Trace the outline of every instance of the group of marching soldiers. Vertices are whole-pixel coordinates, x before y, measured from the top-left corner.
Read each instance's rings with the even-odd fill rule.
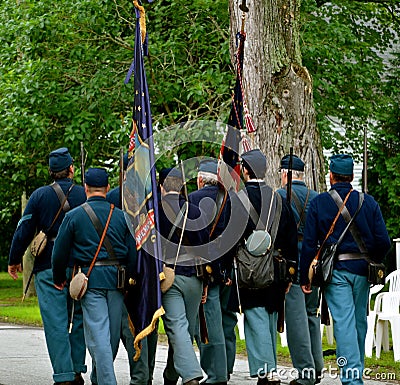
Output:
[[[265,183],[267,159],[258,148],[241,154],[242,193],[224,188],[218,175],[217,159],[205,158],[199,162],[197,173],[197,190],[183,195],[185,182],[181,167],[163,169],[159,176],[159,226],[165,276],[161,282],[164,329],[168,338],[168,356],[163,376],[164,385],[176,385],[181,378],[183,385],[211,384],[226,385],[232,376],[236,352],[236,335],[237,313],[244,314],[244,328],[250,376],[257,379],[257,385],[279,385],[281,379],[277,375],[277,333],[285,327],[292,363],[299,373],[290,385],[315,385],[323,378],[323,359],[320,332],[319,289],[311,286],[307,270],[329,230],[338,208],[328,193],[319,194],[304,184],[304,161],[292,154],[282,158],[279,167],[282,188],[275,191]],[[157,343],[157,329],[142,340],[139,360],[136,353],[123,292],[124,284],[130,276],[134,277],[137,260],[136,244],[122,210],[119,187],[110,191],[107,172],[101,168],[90,168],[85,172],[85,187],[73,184],[74,163],[66,147],[50,152],[49,167],[54,183],[34,190],[15,232],[10,251],[8,271],[15,280],[22,269],[22,257],[37,232],[43,230],[47,235],[47,245],[34,263],[35,284],[55,385],[85,384],[81,373],[86,373],[85,354],[87,347],[92,359],[91,384],[117,385],[113,364],[121,339],[128,351],[131,384],[148,385],[152,383]],[[363,358],[369,285],[366,278],[366,260],[349,232],[341,244],[339,255],[352,254],[352,259],[338,259],[331,283],[323,290],[334,322],[338,356],[345,357],[352,374],[341,376],[342,383],[362,383]],[[372,259],[381,260],[391,244],[378,204],[367,194],[355,221]],[[251,250],[262,259],[275,249],[272,281],[262,286],[241,284],[237,255],[256,230],[262,230],[268,234]],[[353,161],[348,154],[332,156],[330,163],[331,186],[343,200],[348,194],[347,207],[351,216],[356,212],[359,192],[352,189]],[[71,301],[67,286],[78,268],[87,276],[87,290],[80,301]],[[336,242],[347,223],[340,217],[330,235],[331,242]],[[195,340],[200,352],[200,361],[192,345]],[[278,259],[284,262],[284,272],[279,272]],[[63,194],[57,193],[54,184],[60,186]]]

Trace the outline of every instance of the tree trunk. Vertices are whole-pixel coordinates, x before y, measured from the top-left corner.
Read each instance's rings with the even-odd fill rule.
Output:
[[[23,257],[23,294],[28,283],[29,278],[32,271],[34,262],[34,258],[31,253],[30,251],[30,247],[29,246]],[[34,285],[34,276],[33,276],[30,283],[26,296],[27,297],[31,297],[36,295],[36,293]],[[25,191],[21,197],[21,201],[22,213],[24,212],[27,202]]]
[[[312,187],[312,166],[314,161],[319,190],[325,189],[324,170],[324,163],[320,138],[316,125],[312,91],[312,79],[306,68],[302,66],[299,38],[299,24],[300,0],[247,0],[249,11],[245,16],[244,30],[246,34],[244,53],[243,84],[245,91],[245,97],[257,131],[251,138],[253,148],[259,148],[266,154],[269,164],[266,180],[273,187],[280,187],[280,178],[277,172],[281,157],[289,153],[291,146],[294,154],[302,158],[306,162],[305,179],[308,186]],[[233,38],[241,27],[243,14],[236,1],[230,0],[231,34]],[[235,48],[233,43],[231,49],[232,54]]]

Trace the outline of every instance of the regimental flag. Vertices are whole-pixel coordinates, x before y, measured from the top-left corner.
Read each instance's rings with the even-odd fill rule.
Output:
[[[239,150],[239,145],[241,141],[241,130],[247,128],[247,132],[251,133],[255,131],[254,124],[250,115],[244,99],[244,95],[242,81],[244,50],[244,45],[246,37],[245,32],[239,31],[236,36],[238,47],[236,57],[236,80],[232,100],[231,110],[228,121],[227,133],[222,143],[219,159],[218,175],[220,180],[226,188],[233,188],[237,191],[239,189],[240,177]],[[246,151],[249,146],[246,139]]]
[[[158,318],[164,314],[161,301],[160,274],[162,270],[161,255],[161,249],[158,225],[158,204],[153,137],[152,136],[152,120],[149,96],[143,58],[147,53],[147,37],[145,27],[145,12],[142,6],[135,2],[136,12],[136,30],[134,56],[134,62],[129,71],[125,82],[129,81],[129,78],[133,71],[134,79],[134,102],[133,115],[128,154],[129,160],[125,181],[123,185],[123,207],[132,233],[136,241],[138,257],[136,280],[136,285],[130,285],[125,301],[128,311],[131,329],[135,337],[136,360],[140,354],[140,341],[153,331],[157,324]]]

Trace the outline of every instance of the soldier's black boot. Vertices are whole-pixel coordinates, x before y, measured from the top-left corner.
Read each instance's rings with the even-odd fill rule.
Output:
[[[189,381],[185,383],[183,384],[185,385],[199,385],[199,381],[196,379],[194,379]]]

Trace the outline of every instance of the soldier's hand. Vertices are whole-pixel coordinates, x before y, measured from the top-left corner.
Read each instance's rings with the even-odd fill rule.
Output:
[[[301,290],[302,288],[303,293],[308,294],[312,293],[311,284],[309,283],[305,285],[301,285]]]
[[[225,283],[226,286],[231,286],[233,282],[232,279],[228,278],[227,279]]]
[[[14,280],[18,279],[18,272],[22,272],[22,265],[20,264],[16,264],[18,265],[8,265],[8,273]]]
[[[58,284],[54,284],[54,287],[59,290],[62,291],[64,288],[66,284],[66,281],[62,282],[64,283]]]

